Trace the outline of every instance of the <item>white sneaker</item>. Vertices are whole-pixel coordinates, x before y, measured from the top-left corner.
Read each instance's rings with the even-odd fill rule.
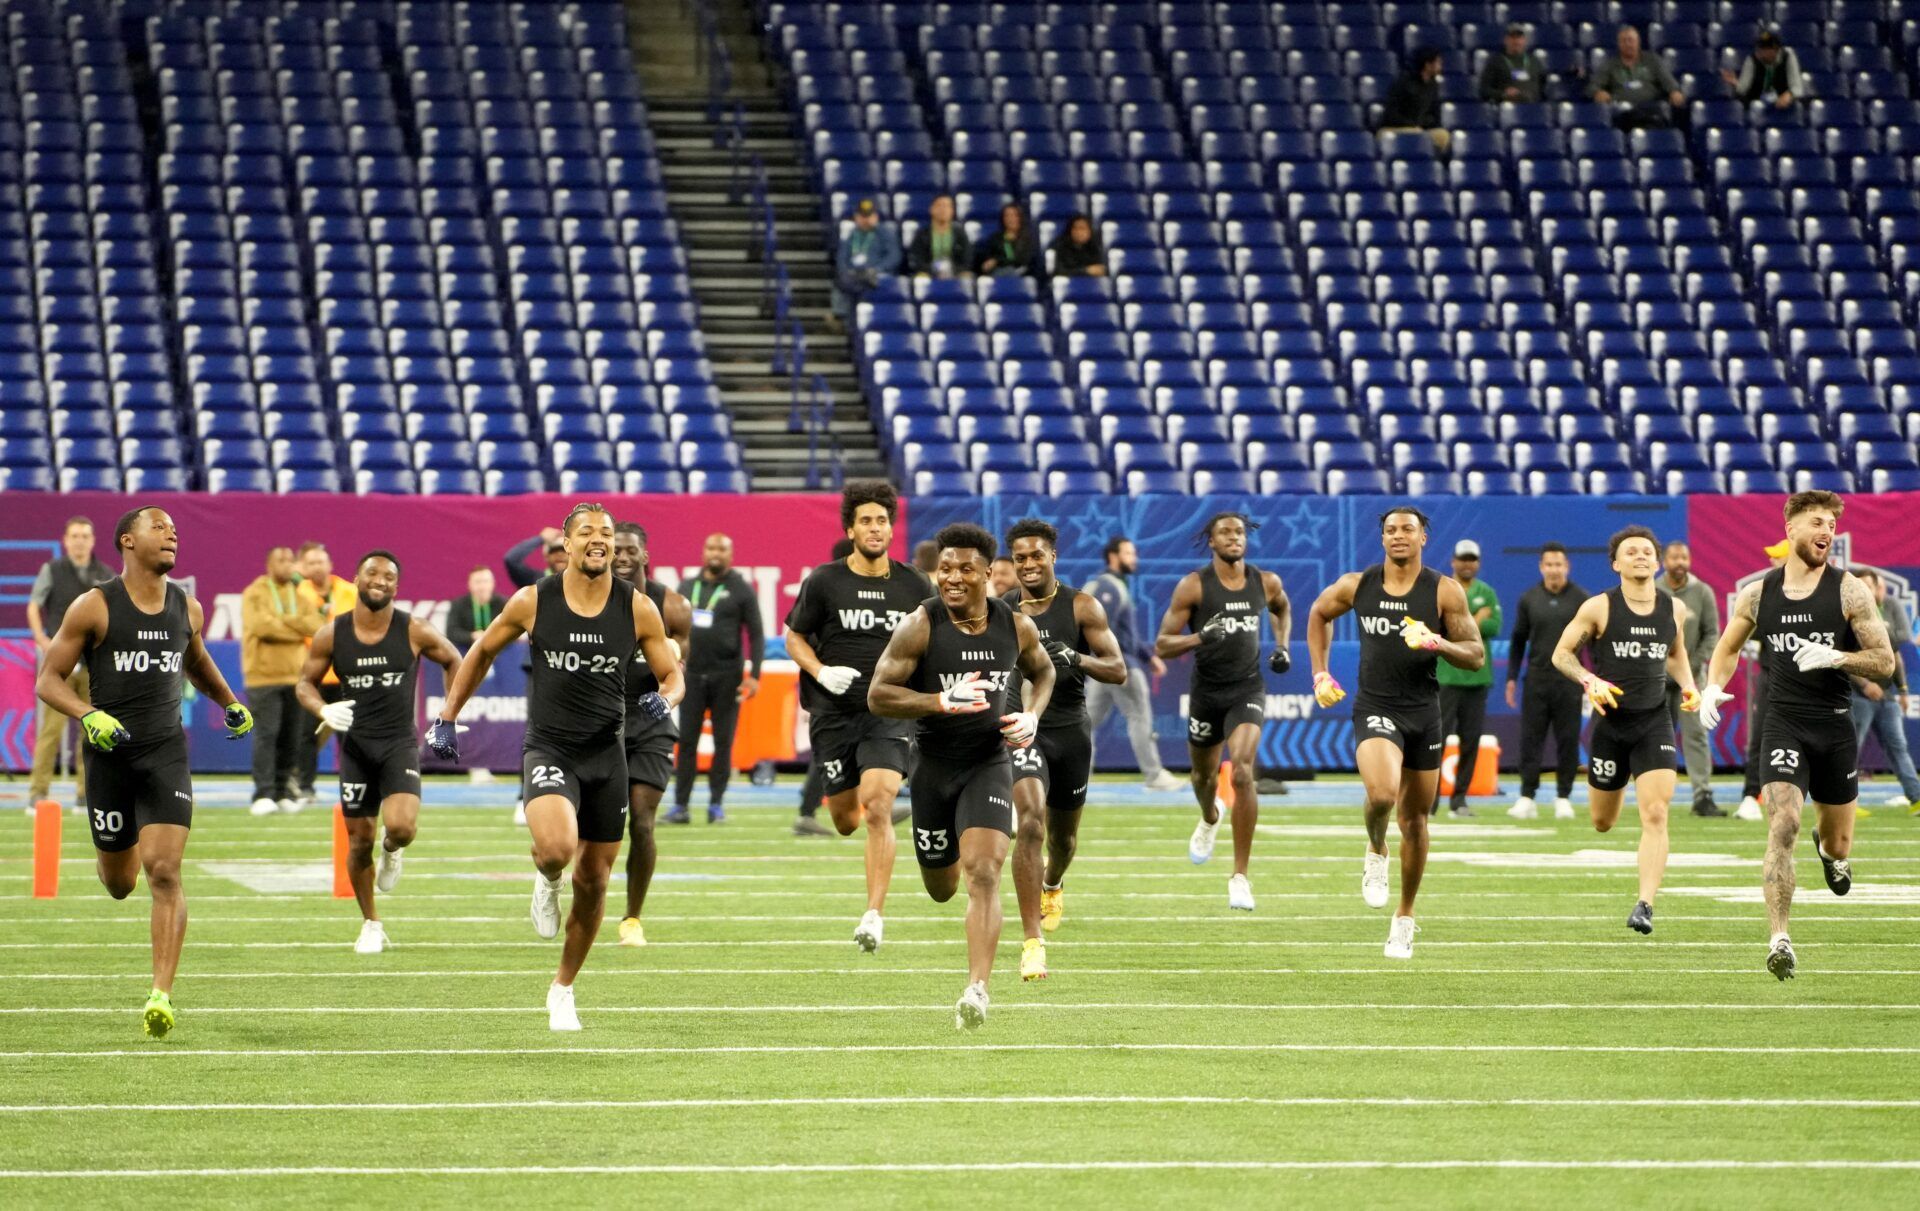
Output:
[[[1894,793],[1883,800],[1883,805],[1888,807],[1897,808],[1911,807],[1912,801],[1903,793]]]
[[[392,891],[401,874],[404,851],[397,849],[388,850],[383,841],[378,861],[376,875],[376,888],[383,893]]]
[[[1419,930],[1414,918],[1407,916],[1396,916],[1391,925],[1389,937],[1384,948],[1385,957],[1403,960],[1410,960],[1412,956],[1414,935]]]
[[[279,809],[274,799],[262,797],[252,802],[250,809],[250,815],[257,817],[261,817],[275,814]]]
[[[883,940],[884,926],[881,914],[874,910],[869,909],[862,916],[854,934],[855,943],[865,952],[870,953],[876,952]]]
[[[490,785],[494,780],[492,770],[483,768],[474,768],[469,770],[469,780],[472,785]]]
[[[516,826],[526,826],[527,820],[524,801],[517,801],[514,811],[513,822]]]
[[[1759,803],[1754,796],[1745,796],[1741,801],[1734,815],[1735,819],[1745,821],[1760,821],[1763,817]]]
[[[1185,781],[1170,772],[1163,769],[1153,777],[1145,780],[1144,787],[1147,791],[1159,792],[1171,792],[1183,789],[1186,785]]]
[[[1575,818],[1575,811],[1569,799],[1564,797],[1557,797],[1554,802],[1554,819],[1567,820]]]
[[[1363,900],[1369,908],[1379,909],[1385,907],[1389,894],[1389,857],[1385,854],[1377,854],[1368,849],[1365,854],[1363,867],[1362,888]]]
[[[300,813],[303,808],[301,801],[296,798],[290,797],[277,800],[277,810],[282,814],[292,815]]]
[[[1197,824],[1190,838],[1189,847],[1189,860],[1196,865],[1204,864],[1212,857],[1217,832],[1226,818],[1223,812],[1218,814],[1215,823],[1209,824],[1203,819]]]
[[[957,1029],[970,1030],[979,1028],[986,1020],[989,1004],[989,998],[986,986],[981,982],[970,983],[956,1005],[955,1025]]]
[[[363,921],[363,927],[354,946],[355,953],[362,955],[372,955],[381,953],[388,948],[389,942],[381,922],[376,920]]]
[[[1516,819],[1531,820],[1538,818],[1538,809],[1535,800],[1529,796],[1521,796],[1507,812],[1508,816]]]
[[[538,936],[548,940],[558,935],[560,922],[559,897],[561,881],[557,878],[549,882],[541,873],[536,872],[530,911],[531,920]]]
[[[557,1032],[579,1032],[582,1028],[577,1012],[572,987],[555,983],[550,986],[547,996],[550,1030]]]
[[[1229,909],[1252,912],[1255,908],[1255,902],[1248,878],[1244,875],[1236,874],[1229,879]]]

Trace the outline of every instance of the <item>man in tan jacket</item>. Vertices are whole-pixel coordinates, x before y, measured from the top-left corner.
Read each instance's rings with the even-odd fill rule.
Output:
[[[295,791],[298,731],[306,719],[293,694],[307,653],[306,644],[325,619],[316,603],[299,592],[291,548],[277,545],[268,552],[265,574],[254,581],[242,594],[242,668],[248,703],[256,719],[252,765],[255,798],[251,810],[255,816],[300,810]]]
[[[323,621],[351,614],[357,599],[354,582],[335,576],[328,549],[319,541],[307,541],[294,551],[294,563],[299,576],[297,589],[305,606],[319,610]],[[298,729],[295,800],[302,808],[316,801],[315,786],[320,744],[316,731],[308,726]],[[323,699],[329,703],[340,701],[343,695],[338,677],[330,665],[320,686]]]

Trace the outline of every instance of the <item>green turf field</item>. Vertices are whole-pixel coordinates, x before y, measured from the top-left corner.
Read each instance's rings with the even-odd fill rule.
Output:
[[[429,807],[386,917],[394,950],[357,958],[353,904],[300,888],[325,881],[330,833],[324,813],[255,819],[235,810],[202,811],[188,853],[189,929],[172,1039],[152,1044],[138,1030],[147,969],[145,892],[115,904],[94,883],[86,830],[69,817],[62,897],[28,899],[28,826],[18,812],[0,818],[0,1205],[98,1207],[541,1204],[655,1206],[666,1195],[731,1207],[1176,1206],[1667,1207],[1916,1206],[1920,1187],[1920,827],[1894,811],[1861,823],[1851,897],[1830,896],[1804,839],[1795,931],[1801,978],[1781,985],[1765,973],[1759,825],[1681,818],[1653,939],[1628,932],[1636,824],[1600,838],[1581,822],[1438,821],[1413,962],[1382,957],[1388,917],[1361,904],[1358,812],[1304,806],[1304,787],[1266,816],[1253,858],[1257,914],[1226,910],[1227,833],[1211,866],[1186,862],[1191,810],[1090,807],[1047,982],[1022,986],[1011,886],[990,1022],[974,1036],[955,1032],[951,1007],[963,985],[962,902],[929,903],[904,842],[882,951],[863,957],[849,940],[862,903],[858,841],[791,838],[785,811],[740,810],[726,826],[665,829],[643,951],[614,947],[615,912],[576,988],[585,1034],[550,1036],[542,1001],[559,945],[532,936],[525,837],[498,810]]]

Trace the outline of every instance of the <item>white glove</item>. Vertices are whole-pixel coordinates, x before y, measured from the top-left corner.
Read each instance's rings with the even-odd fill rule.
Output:
[[[859,677],[858,670],[845,666],[827,666],[822,668],[815,678],[816,682],[829,693],[836,696],[844,694]]]
[[[1018,711],[1001,717],[1002,727],[1000,731],[1012,748],[1026,748],[1032,743],[1037,731],[1037,715],[1028,711]]]
[[[1799,671],[1806,672],[1837,668],[1845,656],[1831,645],[1809,642],[1802,642],[1794,651],[1794,659]]]
[[[320,713],[321,721],[336,734],[342,734],[349,731],[354,721],[354,700],[344,700],[324,705]]]
[[[1701,693],[1698,714],[1703,727],[1709,732],[1716,728],[1720,720],[1720,708],[1723,704],[1732,700],[1733,696],[1719,685],[1710,683]]]
[[[988,709],[988,686],[979,673],[968,673],[962,680],[944,690],[939,697],[940,712],[944,714],[966,714],[977,713]]]

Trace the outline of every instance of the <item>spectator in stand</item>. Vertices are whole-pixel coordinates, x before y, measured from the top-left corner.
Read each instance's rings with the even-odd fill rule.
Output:
[[[1660,57],[1644,53],[1639,31],[1632,25],[1621,25],[1617,35],[1617,53],[1605,59],[1591,80],[1591,99],[1614,110],[1613,124],[1620,129],[1666,129],[1677,125],[1687,101],[1668,65]]]
[[[1446,155],[1450,147],[1450,132],[1440,126],[1440,92],[1438,81],[1442,66],[1441,52],[1435,48],[1422,46],[1412,53],[1405,71],[1395,81],[1383,101],[1379,133],[1427,133],[1437,153]]]
[[[931,276],[937,278],[951,278],[969,273],[973,263],[973,249],[964,228],[955,221],[955,204],[952,195],[940,194],[931,201],[927,220],[915,234],[907,253],[907,274],[914,276]]]
[[[1502,51],[1488,57],[1479,79],[1479,94],[1482,100],[1492,104],[1515,103],[1537,103],[1543,99],[1546,70],[1537,52],[1530,48],[1528,28],[1523,22],[1511,22],[1506,27]]]
[[[450,602],[447,621],[447,633],[450,640],[463,654],[508,604],[507,599],[496,592],[496,579],[490,566],[481,563],[471,570],[468,581],[468,593]]]
[[[852,229],[841,242],[836,255],[835,278],[831,300],[832,317],[843,324],[852,314],[854,305],[884,277],[891,277],[899,272],[902,256],[898,238],[891,225],[881,223],[878,208],[872,198],[864,198],[855,206]]]
[[[96,539],[92,521],[81,515],[67,521],[62,537],[63,555],[45,562],[39,570],[30,589],[26,613],[37,650],[44,655],[71,605],[84,593],[114,578],[114,571],[93,557]],[[67,716],[41,703],[39,723],[33,754],[27,802],[29,806],[48,797],[58,752],[69,721]],[[76,742],[73,751],[73,768],[77,785],[76,806],[86,805],[84,743]],[[89,700],[90,682],[85,659],[77,663],[68,683],[81,700]]]
[[[509,579],[516,589],[534,585],[545,575],[558,575],[568,566],[568,556],[561,532],[558,528],[546,527],[539,534],[526,539],[509,549],[503,556]],[[536,569],[527,562],[535,551],[544,548],[545,569]]]
[[[307,643],[325,620],[318,607],[300,593],[293,551],[282,545],[268,551],[265,574],[255,580],[241,595],[242,669],[248,704],[254,715],[252,770],[254,784],[252,814],[294,813],[302,807],[295,795],[300,730],[308,719],[293,693],[307,654]]]
[[[1040,254],[1036,237],[1029,225],[1024,209],[1016,203],[1007,203],[1000,212],[1000,226],[982,245],[977,252],[976,269],[980,274],[998,276],[1033,276],[1040,267]]]
[[[1052,244],[1053,260],[1052,273],[1059,277],[1088,276],[1105,276],[1104,250],[1095,232],[1090,218],[1084,213],[1076,213],[1069,220],[1065,228]]]
[[[1166,666],[1156,652],[1153,639],[1139,628],[1137,613],[1146,603],[1136,600],[1132,580],[1139,568],[1136,544],[1126,536],[1114,536],[1104,546],[1105,571],[1088,582],[1084,590],[1103,606],[1112,632],[1127,663],[1127,680],[1117,687],[1088,679],[1087,707],[1092,730],[1096,732],[1115,706],[1121,711],[1134,757],[1148,790],[1167,792],[1182,790],[1186,782],[1165,770],[1153,729],[1152,679],[1165,674]]]
[[[350,615],[358,598],[354,583],[334,575],[329,553],[322,543],[308,540],[295,551],[295,562],[301,576],[298,587],[304,606],[319,611],[323,622],[331,618]],[[299,746],[296,768],[296,797],[303,807],[314,804],[319,744],[316,731],[310,726],[298,729]],[[343,696],[338,676],[330,666],[323,680],[321,692],[326,703],[338,702]]]
[[[1858,747],[1863,747],[1869,730],[1877,736],[1885,756],[1901,786],[1901,792],[1885,799],[1887,807],[1908,807],[1912,815],[1920,801],[1920,778],[1908,749],[1904,723],[1909,695],[1902,650],[1913,643],[1913,627],[1901,602],[1887,593],[1887,584],[1876,569],[1856,566],[1853,573],[1872,591],[1895,653],[1893,676],[1879,682],[1853,677],[1852,715]]]
[[[1722,78],[1733,90],[1736,97],[1745,102],[1770,102],[1780,109],[1787,109],[1807,95],[1805,80],[1793,49],[1784,47],[1777,33],[1769,28],[1761,32],[1752,51],[1737,74],[1729,70],[1722,70]]]

